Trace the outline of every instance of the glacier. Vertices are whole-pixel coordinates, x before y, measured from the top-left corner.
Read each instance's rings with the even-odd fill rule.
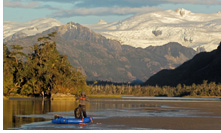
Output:
[[[145,48],[149,46],[158,46],[163,45],[169,42],[177,42],[183,45],[183,46],[190,47],[196,50],[198,48],[203,48],[207,51],[210,51],[216,49],[220,41],[221,33],[221,12],[207,14],[199,13],[194,13],[182,8],[183,9],[169,10],[159,11],[148,13],[144,13],[135,15],[124,20],[110,23],[102,23],[102,25],[99,23],[96,24],[84,25],[108,38],[120,41],[122,45],[129,45],[135,47],[140,47]]]

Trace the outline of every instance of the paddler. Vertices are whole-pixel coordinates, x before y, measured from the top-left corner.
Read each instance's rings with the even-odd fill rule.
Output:
[[[89,99],[86,95],[84,91],[82,91],[80,96],[77,97],[76,100],[79,100],[79,107],[81,111],[82,113],[83,111],[83,115],[85,119],[87,117],[86,110],[86,101],[89,101]]]

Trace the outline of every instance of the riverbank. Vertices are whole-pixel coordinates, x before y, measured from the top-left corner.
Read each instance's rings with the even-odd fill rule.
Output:
[[[46,98],[44,99],[47,100],[71,100],[75,101],[76,97],[75,95],[67,94],[58,93],[56,94],[52,94],[50,99]],[[89,98],[115,98],[130,97],[136,97],[132,95],[105,95],[101,94],[103,95],[88,95]],[[3,100],[7,100],[11,98],[16,98],[31,99],[35,98],[33,99],[42,99],[42,97],[27,96],[23,95],[14,95],[12,96],[3,96]],[[184,96],[183,98],[217,98],[221,99],[221,96]],[[138,97],[153,97],[151,96],[135,96]],[[171,97],[174,98],[179,98],[179,97]],[[155,98],[159,97],[157,96],[155,97],[153,98]],[[180,97],[181,98],[183,97]]]
[[[76,98],[75,95],[69,94],[55,93],[57,94],[52,94],[50,98],[45,97],[44,100],[74,100],[74,102]],[[15,99],[42,99],[42,97],[38,96],[39,97],[33,96],[29,96],[16,94],[16,95],[7,96],[3,96],[3,100],[13,99],[17,98]]]
[[[40,97],[36,97],[30,96],[20,95],[16,94],[18,95],[5,96],[2,97],[4,98],[2,99],[7,100],[11,98],[42,98]]]
[[[119,99],[123,97],[132,97],[143,98],[141,97],[147,98],[149,97],[150,99],[155,98],[164,98],[161,96],[143,96],[127,95],[109,95],[99,94],[101,95],[97,94],[99,95],[88,95],[89,98],[119,98]],[[71,94],[67,94],[57,93],[56,94],[52,94],[50,99],[45,97],[44,99],[47,100],[71,100],[75,101],[76,100],[76,96]],[[27,99],[42,99],[42,97],[29,96],[16,94],[16,95],[7,96],[3,96],[3,100],[7,100],[12,98],[16,98],[20,99],[18,98]],[[173,98],[219,98],[221,101],[221,96],[185,96],[181,97],[170,97]],[[167,98],[167,96],[164,97]]]
[[[53,100],[71,100],[75,101],[76,97],[76,96],[69,93],[68,94],[56,93],[57,94],[52,94],[50,99]]]
[[[123,98],[121,97],[126,95],[88,95],[89,98]]]

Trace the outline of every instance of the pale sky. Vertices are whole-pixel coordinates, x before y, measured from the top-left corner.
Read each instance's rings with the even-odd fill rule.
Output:
[[[161,10],[167,10],[169,9],[174,10],[178,8],[184,8],[193,12],[198,13],[215,13],[221,10],[221,0],[3,0],[3,21],[11,21],[24,22],[44,17],[49,17],[54,18],[60,21],[64,24],[71,21],[76,22],[82,24],[90,24],[97,23],[101,19],[110,22],[122,20],[136,14],[140,13],[151,12]]]

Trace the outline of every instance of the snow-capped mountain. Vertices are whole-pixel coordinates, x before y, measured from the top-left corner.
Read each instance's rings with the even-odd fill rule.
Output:
[[[23,52],[27,54],[32,51],[31,46],[39,43],[37,39],[56,31],[57,33],[55,37],[56,47],[59,52],[63,55],[67,55],[71,65],[72,65],[84,74],[87,75],[87,80],[92,81],[96,80],[100,80],[118,82],[129,82],[138,79],[144,81],[154,74],[162,69],[174,68],[187,60],[191,59],[197,52],[191,48],[184,47],[177,43],[169,43],[162,46],[153,47],[149,47],[145,49],[140,48],[136,48],[129,46],[125,45],[121,45],[118,41],[108,39],[101,35],[93,31],[88,28],[74,22],[70,22],[70,23],[59,26],[54,27],[47,30],[41,33],[31,36],[15,39],[17,40],[10,40],[4,44],[9,48],[12,46],[18,44],[24,48]]]
[[[122,21],[104,24],[100,24],[86,25],[90,28],[95,31],[100,33],[106,37],[112,39],[118,40],[123,44],[130,45],[136,47],[141,47],[145,48],[151,45],[153,46],[157,46],[165,44],[169,42],[176,42],[180,43],[184,46],[194,48],[195,50],[200,47],[204,47],[208,51],[210,51],[217,48],[218,45],[221,40],[221,12],[210,14],[193,13],[190,11],[183,9],[176,9],[175,11],[171,10],[160,11],[156,12],[140,14],[131,17]]]
[[[101,19],[100,19],[98,23],[96,24],[107,24],[107,22]]]
[[[3,24],[3,39],[7,38],[7,37],[11,39],[14,38],[34,35],[38,33],[40,33],[55,26],[59,26],[63,24],[62,23],[55,19],[51,18],[39,18],[41,19],[37,19],[30,21],[22,23],[10,21],[4,21]]]

